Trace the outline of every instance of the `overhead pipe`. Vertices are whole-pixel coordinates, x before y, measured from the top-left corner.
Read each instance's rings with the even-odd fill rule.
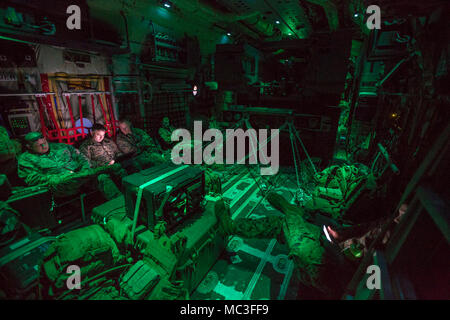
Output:
[[[130,50],[130,44],[129,35],[127,19],[122,9],[120,12],[120,13],[124,21],[125,25],[126,37],[127,45],[126,49],[129,50]]]
[[[196,0],[178,0],[174,2],[180,7],[187,10],[191,13],[196,13],[201,12],[204,18],[216,22],[218,21],[226,23],[241,22],[247,30],[264,37],[271,37],[274,33],[273,26],[269,23],[262,21],[260,12],[253,12],[242,15],[220,11],[204,1]],[[256,21],[252,20],[256,18]]]
[[[10,97],[27,96],[41,96],[50,95],[54,95],[57,93],[53,92],[36,92],[34,93],[8,93],[0,94],[0,97]]]
[[[328,23],[331,31],[336,31],[339,26],[338,11],[336,5],[330,1],[326,0],[306,0],[309,2],[320,6],[324,9],[326,17],[327,17]]]
[[[242,15],[238,15],[233,13],[229,13],[221,11],[213,7],[209,4],[203,1],[197,0],[177,0],[173,2],[179,7],[183,9],[190,9],[189,14],[198,13],[199,11],[203,12],[205,17],[210,17],[213,22],[218,20],[226,22],[234,22],[251,18],[260,14],[257,12],[253,12],[248,14]]]
[[[7,97],[28,96],[41,96],[52,95],[56,95],[60,97],[67,95],[80,95],[101,94],[110,94],[110,92],[108,91],[73,91],[69,92],[63,91],[61,93],[53,92],[45,92],[25,93],[8,93],[0,94],[0,97]]]

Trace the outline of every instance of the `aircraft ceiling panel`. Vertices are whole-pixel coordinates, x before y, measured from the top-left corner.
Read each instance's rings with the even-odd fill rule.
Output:
[[[301,39],[308,37],[312,30],[310,22],[303,8],[298,0],[255,0],[251,1],[237,0],[218,0],[219,3],[237,15],[244,15],[257,12],[261,14],[263,20],[274,25],[274,27],[279,28],[284,38]]]

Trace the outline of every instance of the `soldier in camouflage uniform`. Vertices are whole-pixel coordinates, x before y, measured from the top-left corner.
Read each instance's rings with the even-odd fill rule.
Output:
[[[226,235],[236,235],[247,238],[276,238],[282,242],[286,242],[290,250],[290,254],[298,270],[298,276],[301,282],[317,289],[326,297],[339,297],[340,292],[350,279],[352,266],[349,261],[354,261],[366,254],[368,246],[381,235],[382,245],[386,243],[393,225],[397,224],[405,213],[407,205],[402,205],[396,218],[386,217],[370,222],[359,224],[349,227],[326,227],[332,242],[327,242],[320,227],[305,220],[311,220],[304,208],[298,207],[290,203],[280,195],[272,191],[267,196],[267,200],[276,209],[282,212],[285,216],[270,216],[258,219],[249,218],[232,220],[226,207],[223,202],[217,202],[216,213]],[[352,244],[352,252],[346,249]],[[353,245],[359,252],[353,252]]]
[[[331,261],[326,253],[321,237],[322,233],[319,227],[308,222],[304,218],[304,213],[302,209],[291,204],[280,195],[274,192],[267,194],[267,199],[273,207],[283,212],[286,216],[268,216],[263,218],[257,219],[246,218],[242,219],[232,220],[224,203],[219,201],[216,208],[216,213],[226,235],[236,235],[247,238],[275,238],[282,242],[286,242],[290,250],[290,256],[293,260],[297,268],[299,278],[301,282],[320,291],[327,297],[336,296],[336,269],[333,265],[329,266]]]
[[[164,117],[162,121],[162,126],[159,128],[158,133],[161,139],[163,149],[168,149],[175,143],[171,141],[171,137],[172,133],[175,129],[174,127],[170,125],[170,122],[168,117]]]
[[[91,130],[91,137],[84,141],[80,147],[80,152],[88,159],[90,163],[92,168],[107,165],[111,165],[115,163],[116,158],[122,154],[114,141],[108,138],[105,138],[106,129],[103,125],[99,124],[94,124]]]
[[[28,151],[20,155],[18,161],[18,174],[29,186],[42,185],[49,186],[53,191],[56,197],[68,196],[76,194],[82,186],[90,187],[92,183],[87,183],[94,181],[96,186],[102,193],[106,199],[113,199],[121,194],[119,190],[111,178],[109,174],[103,173],[99,174],[103,168],[96,170],[92,170],[88,161],[80,152],[73,147],[69,145],[58,143],[48,143],[45,137],[39,132],[32,132],[26,135],[25,140],[27,144]]]
[[[144,130],[133,127],[129,120],[120,120],[119,125],[120,131],[116,139],[116,143],[120,151],[124,154],[133,154],[133,164],[138,170],[142,170],[152,166],[160,164],[166,161],[160,153],[159,149],[156,145],[153,140]]]
[[[16,159],[17,155],[21,152],[21,146],[19,142],[15,140],[11,140],[5,127],[0,126],[0,165],[1,173],[8,175],[17,170]]]

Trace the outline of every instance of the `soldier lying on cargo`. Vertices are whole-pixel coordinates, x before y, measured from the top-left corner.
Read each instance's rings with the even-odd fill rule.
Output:
[[[133,126],[130,120],[123,119],[119,121],[120,131],[117,136],[116,141],[118,147],[121,152],[126,155],[132,155],[133,164],[139,171],[155,165],[163,163],[169,160],[170,162],[170,154],[162,155],[161,152],[150,136],[143,130]]]
[[[92,182],[103,195],[107,199],[113,199],[121,194],[118,188],[111,178],[107,171],[114,173],[117,167],[113,166],[100,167],[96,169],[90,169],[90,165],[87,159],[76,149],[72,146],[60,143],[48,143],[45,137],[39,132],[31,132],[25,136],[27,151],[20,155],[18,162],[18,174],[29,186],[42,185],[49,186],[53,191],[56,197],[70,196],[76,194],[82,186],[88,188],[92,186]]]
[[[378,208],[380,204],[378,197],[378,192],[376,179],[370,172],[369,168],[360,164],[336,166],[331,166],[315,174],[314,177],[315,186],[310,199],[301,205],[308,212],[320,211],[324,215],[337,221],[341,224],[344,223],[352,224],[375,219],[378,212],[382,211],[382,208]]]
[[[216,211],[217,217],[221,224],[225,235],[235,235],[246,238],[258,238],[277,239],[281,242],[287,244],[290,251],[289,255],[294,261],[296,268],[297,276],[302,284],[320,291],[323,296],[327,298],[336,298],[343,285],[340,281],[344,281],[344,275],[340,273],[339,262],[335,261],[335,255],[329,255],[325,248],[321,238],[322,233],[319,227],[307,222],[302,216],[303,210],[289,203],[280,195],[274,192],[267,194],[267,200],[277,209],[283,212],[286,216],[269,216],[257,219],[247,218],[232,220],[229,213],[224,204],[217,203]]]
[[[399,211],[399,215],[395,219],[387,218],[362,225],[346,228],[339,228],[314,224],[307,221],[307,214],[304,209],[290,203],[279,194],[275,192],[267,193],[267,199],[274,208],[282,212],[285,216],[269,216],[257,219],[247,218],[232,220],[228,210],[223,201],[219,201],[216,205],[216,214],[221,224],[225,235],[235,235],[247,238],[277,238],[282,242],[286,242],[290,251],[290,256],[293,260],[297,268],[299,280],[305,285],[317,289],[321,294],[323,298],[339,298],[344,288],[350,279],[356,265],[349,260],[356,260],[345,250],[346,240],[350,237],[363,236],[360,238],[366,240],[369,235],[372,239],[384,234],[383,245],[385,242],[387,233],[382,234],[383,231],[388,230],[387,226],[391,226],[398,222],[406,209]],[[358,241],[359,245],[370,246],[370,242]],[[368,247],[359,248],[359,254],[363,253]],[[326,229],[329,234],[330,239],[327,240],[327,236],[322,227]],[[355,237],[351,241],[355,244]]]

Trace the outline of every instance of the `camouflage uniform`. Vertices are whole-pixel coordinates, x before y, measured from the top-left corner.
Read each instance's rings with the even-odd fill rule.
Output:
[[[90,165],[86,158],[77,150],[73,147],[69,145],[58,143],[49,143],[49,151],[45,154],[36,154],[28,152],[21,154],[18,160],[18,174],[20,178],[24,179],[27,184],[31,186],[42,184],[51,186],[53,181],[57,180],[61,181],[55,187],[54,193],[56,197],[75,195],[82,185],[94,179],[92,175],[80,178],[71,178],[74,172],[88,172]],[[97,187],[107,199],[111,199],[120,195],[120,192],[108,174],[100,174],[96,176]]]
[[[283,242],[286,242],[290,250],[290,257],[292,257],[299,273],[299,277],[301,282],[317,289],[326,294],[330,294],[332,290],[328,285],[331,276],[327,272],[331,267],[325,268],[325,250],[320,241],[321,232],[320,228],[308,222],[302,217],[303,210],[291,204],[280,195],[273,192],[268,194],[267,198],[271,205],[285,214],[285,216],[269,216],[264,218],[256,219],[245,218],[232,221],[224,206],[221,208],[216,208],[216,213],[219,214],[218,218],[222,225],[224,232],[229,235],[236,235],[247,238],[277,238]]]
[[[120,151],[125,154],[132,153],[139,153],[145,149],[152,152],[158,152],[158,149],[153,140],[144,130],[137,128],[132,128],[132,134],[124,135],[121,131],[117,136],[116,143]]]
[[[16,155],[21,151],[21,146],[19,142],[10,139],[7,131],[4,127],[0,126],[0,166],[1,172],[8,175],[15,171],[17,166],[16,163]]]
[[[117,135],[116,143],[120,151],[124,154],[135,153],[136,155],[133,159],[133,166],[140,170],[144,169],[153,165],[161,164],[165,161],[159,153],[158,147],[156,145],[153,140],[144,130],[136,128],[132,128],[132,134],[126,135],[121,132]]]
[[[373,176],[369,175],[367,167],[352,165],[339,166],[335,165],[327,168],[315,175],[316,184],[315,188],[312,192],[312,198],[304,204],[304,209],[311,211],[319,210],[322,213],[340,222],[354,222],[355,218],[355,213],[349,210],[363,193],[368,193],[376,189],[376,183]]]
[[[121,153],[117,146],[115,142],[108,138],[104,138],[100,143],[95,142],[92,138],[90,138],[83,142],[80,148],[81,153],[88,159],[92,168],[96,168],[101,166],[108,165],[111,161],[116,159],[117,156],[121,155]]]

